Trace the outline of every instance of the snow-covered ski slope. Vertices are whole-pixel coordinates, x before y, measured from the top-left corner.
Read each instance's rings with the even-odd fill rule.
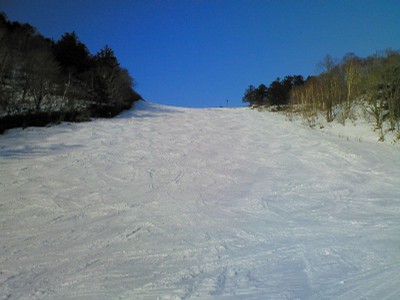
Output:
[[[241,108],[235,109],[197,109],[177,108],[141,103],[135,109],[113,120],[97,120],[89,123],[65,124],[48,128],[13,129],[0,138],[0,299],[318,299],[400,299],[400,152],[398,147],[378,143],[350,141],[286,121],[282,115]]]

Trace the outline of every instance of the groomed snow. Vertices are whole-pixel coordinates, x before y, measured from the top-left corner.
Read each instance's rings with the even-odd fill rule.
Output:
[[[67,124],[46,128],[14,129],[0,137],[0,296],[4,299],[333,299],[400,299],[400,154],[399,147],[375,142],[350,140],[286,121],[282,115],[243,108],[233,109],[193,109],[168,107],[147,103],[139,103],[136,108],[113,120],[97,120],[89,123]]]

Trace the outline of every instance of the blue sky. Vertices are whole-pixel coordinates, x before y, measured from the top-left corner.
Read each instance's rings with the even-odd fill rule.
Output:
[[[194,0],[177,1],[157,0],[126,1],[120,0],[70,0],[66,1],[52,0],[0,0],[0,11],[4,11],[10,20],[31,23],[41,34],[58,40],[63,33],[75,31],[82,42],[86,44],[93,55],[106,44],[113,49],[122,66],[127,68],[137,83],[136,89],[146,100],[162,104],[196,107],[240,106],[243,94],[248,85],[268,84],[279,76],[300,74],[306,76],[318,73],[317,63],[328,54],[340,60],[348,51],[363,57],[388,48],[400,51],[400,0],[321,1],[281,0],[277,1]]]

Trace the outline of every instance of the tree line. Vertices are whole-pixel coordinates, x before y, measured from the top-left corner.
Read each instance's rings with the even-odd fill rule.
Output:
[[[87,120],[91,117],[111,117],[132,106],[133,102],[142,98],[134,90],[135,83],[127,70],[121,67],[112,49],[106,45],[93,56],[89,51],[86,45],[80,41],[75,32],[66,33],[57,41],[44,37],[32,25],[9,21],[4,13],[0,13],[0,132],[13,127],[36,125],[45,125],[50,122]]]
[[[294,77],[303,79],[301,76],[288,76],[283,80],[275,80],[267,89],[263,84],[256,89],[251,86],[244,92],[243,101],[256,106],[284,105],[288,112],[300,114],[312,126],[317,116],[322,114],[327,122],[331,122],[335,119],[344,124],[347,119],[354,120],[356,108],[362,108],[365,116],[373,121],[376,130],[380,131],[380,140],[384,140],[384,124],[387,124],[387,130],[396,131],[400,139],[400,51],[387,50],[364,58],[361,58],[352,53],[346,54],[341,60],[336,61],[328,54],[319,64],[321,71],[317,76],[309,76],[306,80],[293,80]],[[279,94],[279,100],[272,100],[271,91],[278,89],[284,91]]]
[[[290,92],[293,87],[300,86],[304,84],[303,76],[299,75],[292,76],[287,76],[283,79],[278,78],[271,83],[268,87],[264,84],[260,84],[256,89],[252,84],[248,87],[242,99],[246,103],[253,107],[270,106],[284,106],[289,104],[290,100]]]

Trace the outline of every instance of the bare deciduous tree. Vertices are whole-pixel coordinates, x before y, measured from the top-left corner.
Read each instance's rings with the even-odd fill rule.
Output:
[[[353,54],[352,53],[345,55],[342,65],[343,65],[344,78],[345,80],[347,90],[346,105],[347,115],[349,112],[351,107],[351,103],[357,95],[358,87],[361,81],[361,69],[360,60]]]
[[[48,95],[54,90],[56,80],[59,75],[59,67],[57,63],[54,59],[50,51],[45,51],[47,50],[43,49],[36,49],[32,51],[27,55],[26,60],[25,67],[26,81],[28,86],[29,94],[33,97],[34,103],[34,110],[38,111],[42,109],[42,105],[45,98]]]

